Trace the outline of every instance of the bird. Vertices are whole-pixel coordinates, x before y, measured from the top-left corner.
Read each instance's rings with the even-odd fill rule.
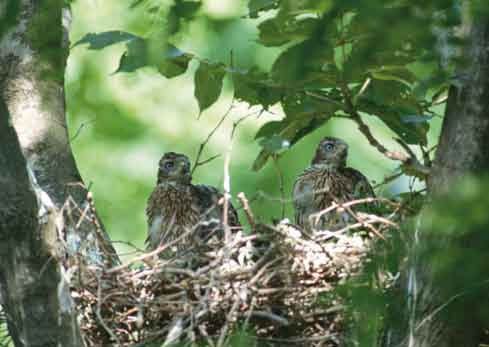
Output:
[[[201,184],[193,186],[189,158],[183,154],[172,152],[165,152],[159,162],[156,186],[150,195],[147,203],[146,212],[148,225],[147,250],[153,250],[164,244],[176,242],[172,249],[174,253],[191,248],[197,242],[208,242],[213,233],[221,237],[223,233],[223,208],[221,201],[223,196],[217,188]],[[238,216],[233,206],[229,202],[228,211],[228,225],[232,227],[240,226]],[[189,234],[180,240],[175,240],[185,234]]]
[[[375,194],[368,180],[362,173],[355,169],[347,167],[348,145],[345,141],[334,137],[325,137],[319,143],[311,163],[295,180],[292,193],[296,224],[309,230],[325,229],[334,230],[348,222],[349,214],[345,213],[340,215],[334,211],[324,214],[318,220],[314,215],[331,206],[333,202],[340,203],[367,197],[375,197]]]

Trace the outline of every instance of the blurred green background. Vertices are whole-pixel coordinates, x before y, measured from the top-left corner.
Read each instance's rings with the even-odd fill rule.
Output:
[[[220,100],[200,116],[194,95],[193,76],[197,64],[192,62],[186,74],[170,80],[165,78],[152,68],[144,68],[129,74],[114,74],[125,45],[121,43],[99,51],[88,51],[85,46],[76,46],[70,53],[66,75],[66,85],[69,128],[74,152],[82,176],[93,192],[98,210],[112,239],[130,242],[142,248],[146,233],[145,208],[147,198],[155,184],[158,159],[166,151],[182,152],[194,159],[201,144],[232,103],[232,85],[227,79]],[[253,136],[261,125],[273,119],[280,119],[283,115],[281,107],[274,107],[268,112],[258,115],[257,108],[249,109],[246,104],[238,103],[224,123],[212,137],[205,149],[203,159],[218,154],[222,157],[198,168],[193,181],[214,185],[222,189],[224,156],[229,145],[233,123],[244,116],[252,115],[240,124],[232,143],[231,182],[234,205],[239,205],[234,196],[242,190],[252,202],[252,208],[257,218],[266,222],[280,218],[281,204],[276,198],[280,198],[279,180],[276,168],[271,161],[261,172],[252,172],[251,166],[260,148]],[[177,47],[212,61],[228,61],[232,50],[234,63],[238,67],[258,66],[268,70],[281,50],[257,45],[257,20],[241,18],[248,13],[245,0],[204,0],[199,15],[178,35]],[[341,137],[350,144],[349,165],[362,171],[375,185],[393,173],[399,164],[387,159],[371,147],[352,122],[342,119],[334,119],[283,154],[278,163],[283,173],[286,198],[286,217],[293,218],[290,194],[295,177],[308,165],[319,140],[326,135]],[[123,30],[143,36],[160,31],[163,24],[156,13],[152,18],[141,7],[131,8],[131,1],[109,0],[80,0],[72,3],[73,15],[71,42],[75,42],[88,33],[112,30]],[[390,149],[400,149],[393,139],[394,134],[376,119],[366,116],[365,120],[371,127],[374,134]],[[376,190],[379,195],[391,196],[410,189],[410,182],[405,176]],[[429,145],[436,144],[442,118],[437,117],[430,122]],[[117,243],[118,250],[124,252],[127,246]],[[263,192],[261,199],[252,199],[258,192]]]

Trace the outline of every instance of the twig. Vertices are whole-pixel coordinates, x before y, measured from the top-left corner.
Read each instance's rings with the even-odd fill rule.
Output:
[[[239,296],[237,296],[231,308],[226,316],[226,320],[223,327],[222,327],[219,339],[217,345],[217,347],[223,347],[230,324],[236,319],[234,318],[239,307],[240,299],[239,301]]]
[[[229,170],[231,158],[233,141],[238,127],[242,122],[254,114],[252,113],[244,116],[235,121],[232,128],[230,136],[229,143],[226,153],[224,164],[224,180],[223,184],[224,192],[223,220],[223,222],[225,233],[225,240],[226,244],[229,242],[231,229],[230,229],[228,221],[229,202],[231,195],[230,193],[231,189],[231,182]],[[234,101],[234,95],[233,97],[233,103]]]
[[[432,162],[430,158],[428,150],[422,145],[420,143],[419,147],[422,153],[423,163],[425,166],[430,167],[432,166]]]
[[[69,138],[68,143],[69,144],[70,144],[78,137],[85,126],[93,122],[95,122],[96,119],[94,118],[88,121],[82,123],[77,129],[75,133],[72,137]]]
[[[232,140],[231,138],[228,148],[224,162],[224,180],[223,184],[224,192],[223,217],[223,221],[225,236],[225,243],[227,244],[230,239],[230,231],[228,216],[229,212],[230,189],[231,183],[229,171],[230,162],[232,147]]]
[[[346,83],[341,83],[341,89],[345,100],[345,104],[327,97],[321,94],[310,92],[306,92],[306,94],[320,100],[333,104],[350,116],[348,118],[355,122],[358,126],[359,131],[365,136],[368,142],[382,154],[391,160],[400,161],[405,165],[410,167],[413,172],[422,177],[428,176],[430,172],[429,168],[419,162],[416,156],[410,155],[409,156],[404,153],[396,151],[390,151],[377,140],[373,135],[370,129],[362,119],[353,102],[354,100]],[[368,86],[367,80],[361,88]]]
[[[375,190],[380,187],[393,181],[403,175],[403,173],[401,172],[394,174],[387,177],[385,177],[383,181],[377,184],[373,187],[371,187]]]
[[[400,204],[385,198],[380,198],[368,197],[366,198],[358,199],[343,203],[339,203],[335,201],[333,201],[332,205],[327,208],[320,211],[316,213],[311,215],[318,220],[321,216],[339,208],[345,208],[361,204],[381,202],[388,204],[394,207],[399,207]],[[320,192],[323,190],[319,191]]]
[[[342,103],[338,101],[325,96],[324,95],[309,91],[306,91],[305,94],[309,96],[313,97],[319,100],[326,101],[324,102],[330,103],[336,106],[341,110],[345,111],[345,105]]]
[[[219,158],[222,155],[218,154],[216,155],[215,155],[209,158],[202,161],[197,162],[196,165],[197,166],[205,165],[206,164],[214,160],[215,159]]]
[[[197,227],[201,225],[199,223],[175,239],[168,243],[162,245],[158,247],[152,251],[135,258],[125,264],[120,265],[107,270],[106,273],[112,273],[117,272],[130,267],[134,263],[148,259],[153,257],[159,254],[174,245],[178,243],[189,235],[196,230]]]
[[[280,157],[276,154],[273,154],[272,156],[274,164],[274,166],[276,169],[279,180],[279,188],[281,196],[281,219],[285,219],[285,195],[284,180],[284,176],[282,171],[278,163],[278,158]]]
[[[239,192],[241,193],[238,193],[237,197],[241,203],[248,221],[252,230],[256,230],[256,227],[253,214],[250,208],[248,201],[245,196],[244,192]]]
[[[201,334],[206,340],[207,344],[211,347],[215,347],[215,345],[213,341],[209,336],[205,328],[205,326],[204,324],[200,324],[199,326],[198,324],[198,328]]]
[[[370,84],[371,83],[371,79],[369,76],[364,82],[358,93],[353,97],[353,103],[356,103],[356,101],[366,90]]]
[[[302,338],[265,338],[259,337],[256,339],[260,340],[274,342],[281,342],[289,344],[298,343],[310,342],[315,341],[334,340],[338,335],[336,334],[329,334],[327,335],[321,336],[317,336]]]
[[[101,306],[103,302],[102,297],[102,289],[100,273],[97,277],[98,286],[97,289],[97,304],[96,315],[100,323],[104,329],[109,335],[113,341],[114,341],[118,344],[116,345],[121,345],[120,341],[116,334],[108,327],[103,318],[101,314]]]
[[[411,152],[409,156],[404,153],[397,151],[390,151],[385,147],[374,137],[369,128],[363,121],[360,115],[356,111],[352,111],[350,114],[353,121],[357,123],[359,131],[365,136],[370,144],[374,147],[381,153],[391,160],[400,161],[405,165],[409,166],[417,173],[422,176],[428,176],[430,172],[429,168],[426,167],[421,163],[419,161],[412,151],[409,149],[408,153]],[[405,149],[407,148],[403,146]]]
[[[273,313],[264,311],[259,311],[255,310],[250,314],[257,317],[264,318],[268,319],[278,324],[283,326],[287,326],[290,325],[289,321],[285,318]]]
[[[207,136],[205,140],[199,145],[199,147],[194,163],[193,167],[191,171],[192,176],[197,167],[206,163],[210,161],[211,160],[206,160],[202,162],[201,163],[200,158],[204,149],[210,140],[217,130],[218,130],[225,120],[229,115],[231,111],[234,107],[234,97],[229,107],[221,118],[216,125]],[[213,157],[211,158],[213,159],[217,156]]]
[[[348,212],[357,222],[362,224],[362,226],[368,229],[377,236],[383,240],[386,241],[386,239],[372,224],[368,223],[367,223],[358,216],[357,215],[349,206],[343,206]]]

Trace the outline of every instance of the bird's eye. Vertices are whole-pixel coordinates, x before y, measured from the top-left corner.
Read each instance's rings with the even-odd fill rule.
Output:
[[[174,167],[174,163],[170,161],[166,162],[165,161],[164,168],[166,169],[170,169]]]
[[[335,145],[330,143],[326,143],[324,147],[326,151],[332,151],[335,147]]]

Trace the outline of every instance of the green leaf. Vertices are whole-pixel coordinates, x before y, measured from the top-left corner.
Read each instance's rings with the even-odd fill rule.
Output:
[[[201,62],[195,74],[194,82],[195,84],[195,88],[194,95],[198,102],[200,113],[201,113],[215,102],[218,98],[221,92],[225,73],[224,66],[221,64],[212,64],[205,62]]]
[[[137,39],[142,39],[137,36],[133,34],[127,32],[121,31],[108,31],[100,33],[89,33],[75,43],[73,44],[72,48],[82,44],[88,44],[88,49],[93,50],[99,50],[111,45],[116,44],[122,42],[129,41]]]
[[[357,99],[357,106],[360,111],[376,116],[380,119],[405,142],[409,144],[426,144],[427,138],[426,138],[429,127],[428,123],[424,120],[420,119],[410,122],[409,119],[414,115],[423,115],[423,110],[414,97],[410,96],[410,89],[404,84],[400,82],[392,80],[373,80],[365,93]]]
[[[191,56],[181,51],[173,45],[168,44],[157,51],[157,57],[150,57],[148,43],[146,40],[138,38],[129,42],[127,45],[127,49],[120,59],[118,68],[114,73],[125,72],[133,72],[138,69],[147,66],[152,66],[156,67],[159,73],[168,78],[171,78],[183,74],[187,69]]]
[[[252,168],[253,171],[258,171],[262,169],[266,164],[271,154],[270,152],[264,149],[262,149],[253,163]]]
[[[279,4],[279,0],[249,0],[248,5],[249,14],[250,18],[257,18],[259,13],[259,12],[277,8]]]
[[[260,146],[264,148],[267,152],[272,153],[277,153],[281,151],[290,147],[290,141],[281,137],[278,135],[273,135],[270,137],[264,138],[259,142]]]
[[[282,2],[281,11],[296,15],[300,15],[307,14],[321,16],[332,8],[334,4],[334,0],[299,0],[301,1],[293,0],[287,0]]]
[[[432,119],[434,117],[431,115],[402,115],[401,118],[402,122],[407,123],[422,123]]]
[[[334,64],[334,53],[333,49],[326,41],[318,40],[308,40],[291,47],[284,51],[277,59],[272,66],[271,75],[272,79],[290,87],[298,87],[321,88],[332,87],[336,85],[339,78],[338,72]]]
[[[306,70],[305,63],[308,54],[307,49],[310,44],[304,42],[289,48],[282,53],[273,64],[271,74],[273,79],[283,83],[296,83],[303,79]]]
[[[284,150],[284,143],[291,147],[301,139],[326,123],[341,107],[336,103],[331,103],[303,94],[294,94],[286,95],[281,102],[286,117],[280,121],[272,121],[265,124],[261,127],[254,138],[261,138],[260,144],[263,148],[253,164],[253,170],[258,171],[264,166],[271,155],[279,150]],[[336,91],[332,90],[328,96],[333,99]]]
[[[258,25],[259,35],[259,40],[263,45],[268,46],[280,46],[284,44],[289,41],[289,38],[287,37],[281,32],[283,23],[282,21],[275,17],[276,18],[271,18],[264,21]]]
[[[449,77],[446,71],[442,71],[438,68],[437,70],[424,74],[425,78],[418,80],[413,89],[413,94],[420,100],[427,98],[432,92],[431,102],[435,102],[439,96],[445,93],[448,89],[449,84],[448,81]]]
[[[147,65],[149,60],[148,55],[148,49],[147,44],[145,40],[141,38],[130,41],[127,45],[127,49],[121,57],[119,61],[119,65],[117,69],[114,73],[125,72],[132,72],[138,69]]]
[[[302,41],[308,39],[313,34],[320,22],[317,18],[305,18],[299,19],[294,16],[282,17],[278,16],[267,20],[259,24],[258,28],[260,32],[259,37],[261,43],[266,46],[280,46],[291,41]]]
[[[266,123],[258,130],[258,131],[255,135],[255,139],[261,138],[264,137],[271,137],[274,135],[279,133],[287,124],[287,122],[281,121],[271,121]]]
[[[158,71],[167,78],[172,78],[182,74],[187,70],[189,63],[191,59],[191,56],[181,51],[173,45],[168,45],[163,58],[161,62],[157,66]]]
[[[184,1],[180,0],[175,2],[174,9],[176,15],[183,18],[190,19],[195,16],[196,12],[201,8],[202,4],[200,1]]]
[[[323,115],[314,117],[308,119],[302,119],[296,122],[295,126],[296,128],[292,137],[291,135],[291,146],[298,142],[301,139],[317,129],[325,124],[332,116],[332,114]]]
[[[282,102],[282,106],[285,113],[289,119],[295,119],[303,117],[313,117],[324,114],[329,115],[333,114],[341,108],[337,103],[329,102],[312,97],[308,95],[294,93],[287,96],[283,98]],[[331,91],[330,93],[332,94],[335,92]],[[332,96],[331,99],[334,100]]]
[[[176,0],[174,4],[171,7],[168,16],[167,22],[167,26],[168,34],[171,35],[176,33],[180,31],[181,24],[182,20],[188,20],[193,18],[198,10],[201,8],[202,4],[201,2],[178,0]]]
[[[364,99],[358,106],[359,106],[360,111],[376,116],[380,119],[405,142],[409,144],[426,144],[427,140],[426,136],[429,129],[429,125],[426,121],[412,122],[406,122],[402,119],[409,114],[409,110],[398,106],[388,106],[375,104]]]
[[[260,142],[263,148],[255,160],[252,167],[253,171],[258,171],[265,165],[272,154],[279,150],[287,149],[292,146],[305,136],[323,125],[331,118],[332,114],[324,115],[294,118],[287,117],[280,121],[281,125],[276,122],[266,128],[265,129],[266,124],[260,129],[261,135],[256,137],[263,138]],[[287,147],[283,145],[287,143]]]
[[[279,101],[281,96],[281,92],[267,81],[267,75],[264,73],[259,71],[255,68],[243,71],[235,70],[231,70],[234,88],[234,94],[237,99],[247,102],[251,105],[262,105],[265,109]]]

